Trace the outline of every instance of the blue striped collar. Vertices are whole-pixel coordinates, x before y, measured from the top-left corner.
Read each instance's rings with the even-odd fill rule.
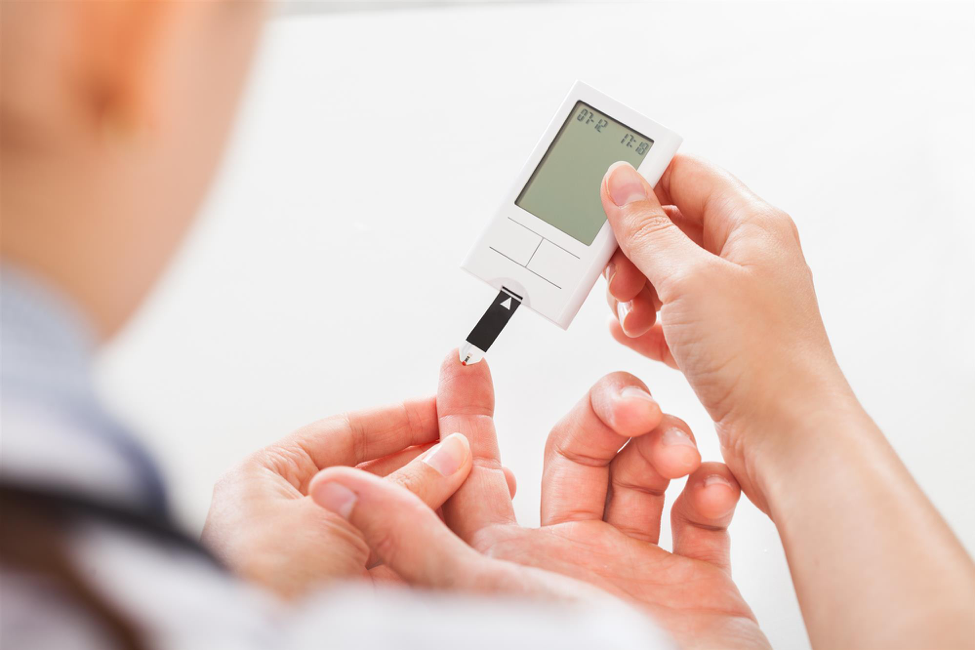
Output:
[[[165,511],[165,496],[158,470],[140,445],[101,406],[92,382],[92,359],[97,345],[93,330],[83,313],[51,286],[24,270],[5,262],[0,265],[0,415],[3,433],[0,439],[3,480],[42,487],[56,487],[133,506]]]

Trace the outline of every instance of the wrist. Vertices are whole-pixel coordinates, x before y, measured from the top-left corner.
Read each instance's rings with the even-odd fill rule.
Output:
[[[765,510],[777,524],[781,523],[780,513],[795,512],[791,505],[797,495],[822,492],[823,484],[844,473],[844,468],[865,467],[880,454],[890,450],[883,435],[849,389],[808,396],[805,404],[797,404],[792,408],[784,408],[758,425],[755,432],[760,434],[760,442],[754,446],[745,462],[752,472],[755,486],[765,502]]]
[[[868,427],[879,432],[856,398],[838,367],[815,371],[790,372],[781,377],[771,379],[759,393],[764,399],[754,401],[749,413],[739,412],[717,424],[723,441],[737,460],[750,485],[749,496],[770,515],[771,499],[788,485],[792,489],[822,477],[820,463],[826,462],[829,455],[847,446]]]

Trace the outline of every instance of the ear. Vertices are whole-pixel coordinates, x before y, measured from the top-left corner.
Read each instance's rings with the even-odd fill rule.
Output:
[[[165,70],[179,43],[179,32],[185,27],[189,14],[207,3],[126,0],[111,2],[75,2],[75,34],[72,60],[76,62],[84,117],[95,129],[131,132],[154,130],[161,113],[158,103],[164,94]]]

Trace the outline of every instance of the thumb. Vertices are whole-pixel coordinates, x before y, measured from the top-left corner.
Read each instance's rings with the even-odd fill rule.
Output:
[[[320,472],[311,482],[309,494],[316,504],[344,518],[357,528],[374,553],[391,569],[409,584],[428,587],[474,588],[479,569],[486,560],[454,535],[423,500],[401,484],[378,477],[365,471],[347,467],[331,467]],[[426,498],[436,503],[446,499],[459,482],[443,476],[438,479],[431,474],[427,476],[427,482],[441,485],[427,485]],[[461,482],[468,472],[456,472]],[[406,466],[425,463],[420,458]],[[469,452],[465,468],[470,471]]]
[[[675,295],[677,281],[707,259],[708,254],[685,235],[669,218],[658,201],[651,186],[628,162],[616,162],[606,171],[601,188],[602,203],[608,219],[624,254],[640,269],[657,291],[661,301],[666,302]]]

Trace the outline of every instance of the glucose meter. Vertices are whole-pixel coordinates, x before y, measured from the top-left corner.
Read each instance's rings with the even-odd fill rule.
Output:
[[[618,161],[627,161],[654,186],[683,141],[677,134],[582,82],[574,83],[493,218],[464,261],[463,268],[500,291],[461,349],[461,361],[472,364],[480,360],[520,304],[542,315],[564,329],[571,323],[618,245],[601,204],[600,186],[607,167]]]

